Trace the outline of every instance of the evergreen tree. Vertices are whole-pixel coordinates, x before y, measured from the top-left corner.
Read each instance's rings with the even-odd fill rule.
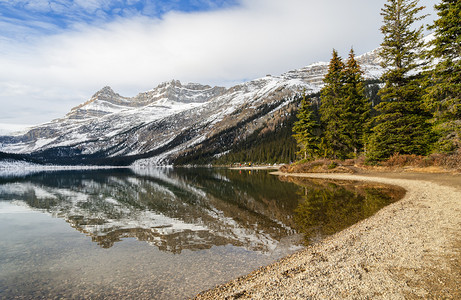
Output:
[[[330,63],[328,72],[324,78],[325,85],[321,92],[321,104],[320,111],[323,130],[323,138],[322,149],[326,156],[343,159],[347,158],[356,157],[363,149],[364,141],[365,125],[368,121],[369,105],[365,94],[363,76],[358,63],[355,58],[352,48],[346,64],[343,63],[336,50],[333,50],[333,55]]]
[[[427,122],[428,116],[422,108],[422,89],[418,78],[409,76],[411,72],[420,66],[423,46],[422,31],[423,27],[411,29],[415,22],[425,17],[416,15],[425,7],[418,6],[418,0],[389,0],[382,10],[383,22],[381,29],[384,37],[380,54],[383,61],[382,67],[390,69],[382,75],[382,79],[385,83],[385,87],[379,91],[382,102],[375,107],[379,115],[373,119],[374,126],[368,142],[367,157],[372,160],[380,160],[388,158],[394,153],[423,155],[427,153],[430,147],[430,129]]]
[[[305,94],[301,102],[301,106],[298,112],[297,116],[298,120],[294,123],[292,129],[294,134],[293,136],[296,140],[300,150],[297,154],[305,159],[311,158],[315,158],[318,154],[319,148],[319,138],[320,128],[315,118],[310,102],[307,100]]]
[[[328,72],[325,76],[324,81],[325,85],[321,91],[321,101],[320,112],[323,131],[323,137],[322,144],[324,145],[322,150],[323,156],[327,156],[337,158],[345,158],[347,155],[347,141],[348,139],[344,130],[342,115],[344,111],[343,95],[344,77],[344,70],[345,66],[341,58],[336,50],[333,50],[332,57],[329,64]]]
[[[461,1],[457,0],[442,0],[440,4],[434,6],[439,17],[429,29],[435,29],[435,39],[429,44],[433,47],[429,52],[430,57],[437,58],[438,62],[434,69],[429,72],[428,77],[426,93],[424,100],[433,113],[435,129],[439,136],[439,140],[437,144],[439,150],[449,152],[461,147],[461,36]]]
[[[351,49],[349,56],[344,69],[344,84],[343,88],[344,100],[344,104],[343,119],[345,134],[348,139],[346,141],[349,153],[353,153],[355,158],[356,158],[359,152],[363,151],[365,136],[368,132],[368,125],[370,109],[370,104],[365,96],[365,92],[363,74],[357,61],[356,61],[353,49]]]

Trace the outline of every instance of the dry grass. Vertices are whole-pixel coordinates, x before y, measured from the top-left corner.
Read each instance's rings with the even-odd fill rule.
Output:
[[[340,160],[320,159],[313,161],[301,162],[290,165],[284,165],[279,170],[286,173],[355,173],[363,171],[396,171],[409,170],[419,172],[461,172],[461,149],[452,154],[432,154],[428,156],[408,155],[395,154],[387,160],[372,165],[366,162],[366,158],[362,157],[355,159]]]
[[[432,154],[428,156],[408,155],[404,155],[396,154],[380,164],[382,166],[392,168],[401,168],[406,167],[423,168],[427,168],[436,167],[444,169],[453,171],[457,171],[461,170],[461,151],[457,151],[456,153],[452,154]]]

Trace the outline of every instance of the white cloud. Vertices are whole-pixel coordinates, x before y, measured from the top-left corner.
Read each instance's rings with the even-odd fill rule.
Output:
[[[123,95],[129,96],[154,87],[159,83],[174,78],[186,82],[192,81],[207,84],[225,85],[246,79],[253,79],[268,73],[277,74],[320,60],[328,60],[334,47],[345,56],[352,45],[358,54],[376,48],[382,39],[379,30],[381,22],[380,10],[385,1],[353,0],[348,1],[336,0],[319,1],[315,0],[242,0],[241,6],[207,12],[185,13],[171,12],[158,19],[137,16],[127,19],[119,19],[101,26],[79,25],[72,30],[25,43],[16,41],[0,48],[0,101],[2,108],[0,122],[34,123],[47,121],[62,116],[72,107],[86,100],[97,90],[105,85],[109,85]],[[75,2],[90,9],[98,9],[105,1],[80,0]]]

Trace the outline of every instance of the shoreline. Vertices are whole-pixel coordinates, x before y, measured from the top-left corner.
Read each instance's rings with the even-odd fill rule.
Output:
[[[268,165],[263,165],[265,166],[246,166],[234,167],[230,167],[227,169],[234,170],[279,170],[280,166],[281,165],[276,165],[272,166]]]
[[[352,180],[377,182],[403,187],[407,192],[404,198],[378,211],[375,215],[298,252],[244,276],[197,295],[195,299],[308,299],[348,298],[353,299],[379,298],[384,299],[427,298],[461,298],[461,230],[461,176],[447,174],[401,173],[383,173],[377,172],[358,174],[323,174],[317,173],[291,174],[274,171],[273,175],[327,179]]]

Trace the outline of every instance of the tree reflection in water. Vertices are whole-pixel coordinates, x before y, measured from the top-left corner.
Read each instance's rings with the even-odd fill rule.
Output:
[[[379,184],[375,184],[345,181],[331,181],[308,179],[292,178],[288,180],[304,187],[299,193],[301,199],[298,206],[294,211],[294,219],[296,223],[296,228],[304,234],[305,245],[321,240],[326,236],[331,235],[344,229],[358,222],[371,216],[382,208],[402,198],[405,194],[405,190],[398,187]]]

